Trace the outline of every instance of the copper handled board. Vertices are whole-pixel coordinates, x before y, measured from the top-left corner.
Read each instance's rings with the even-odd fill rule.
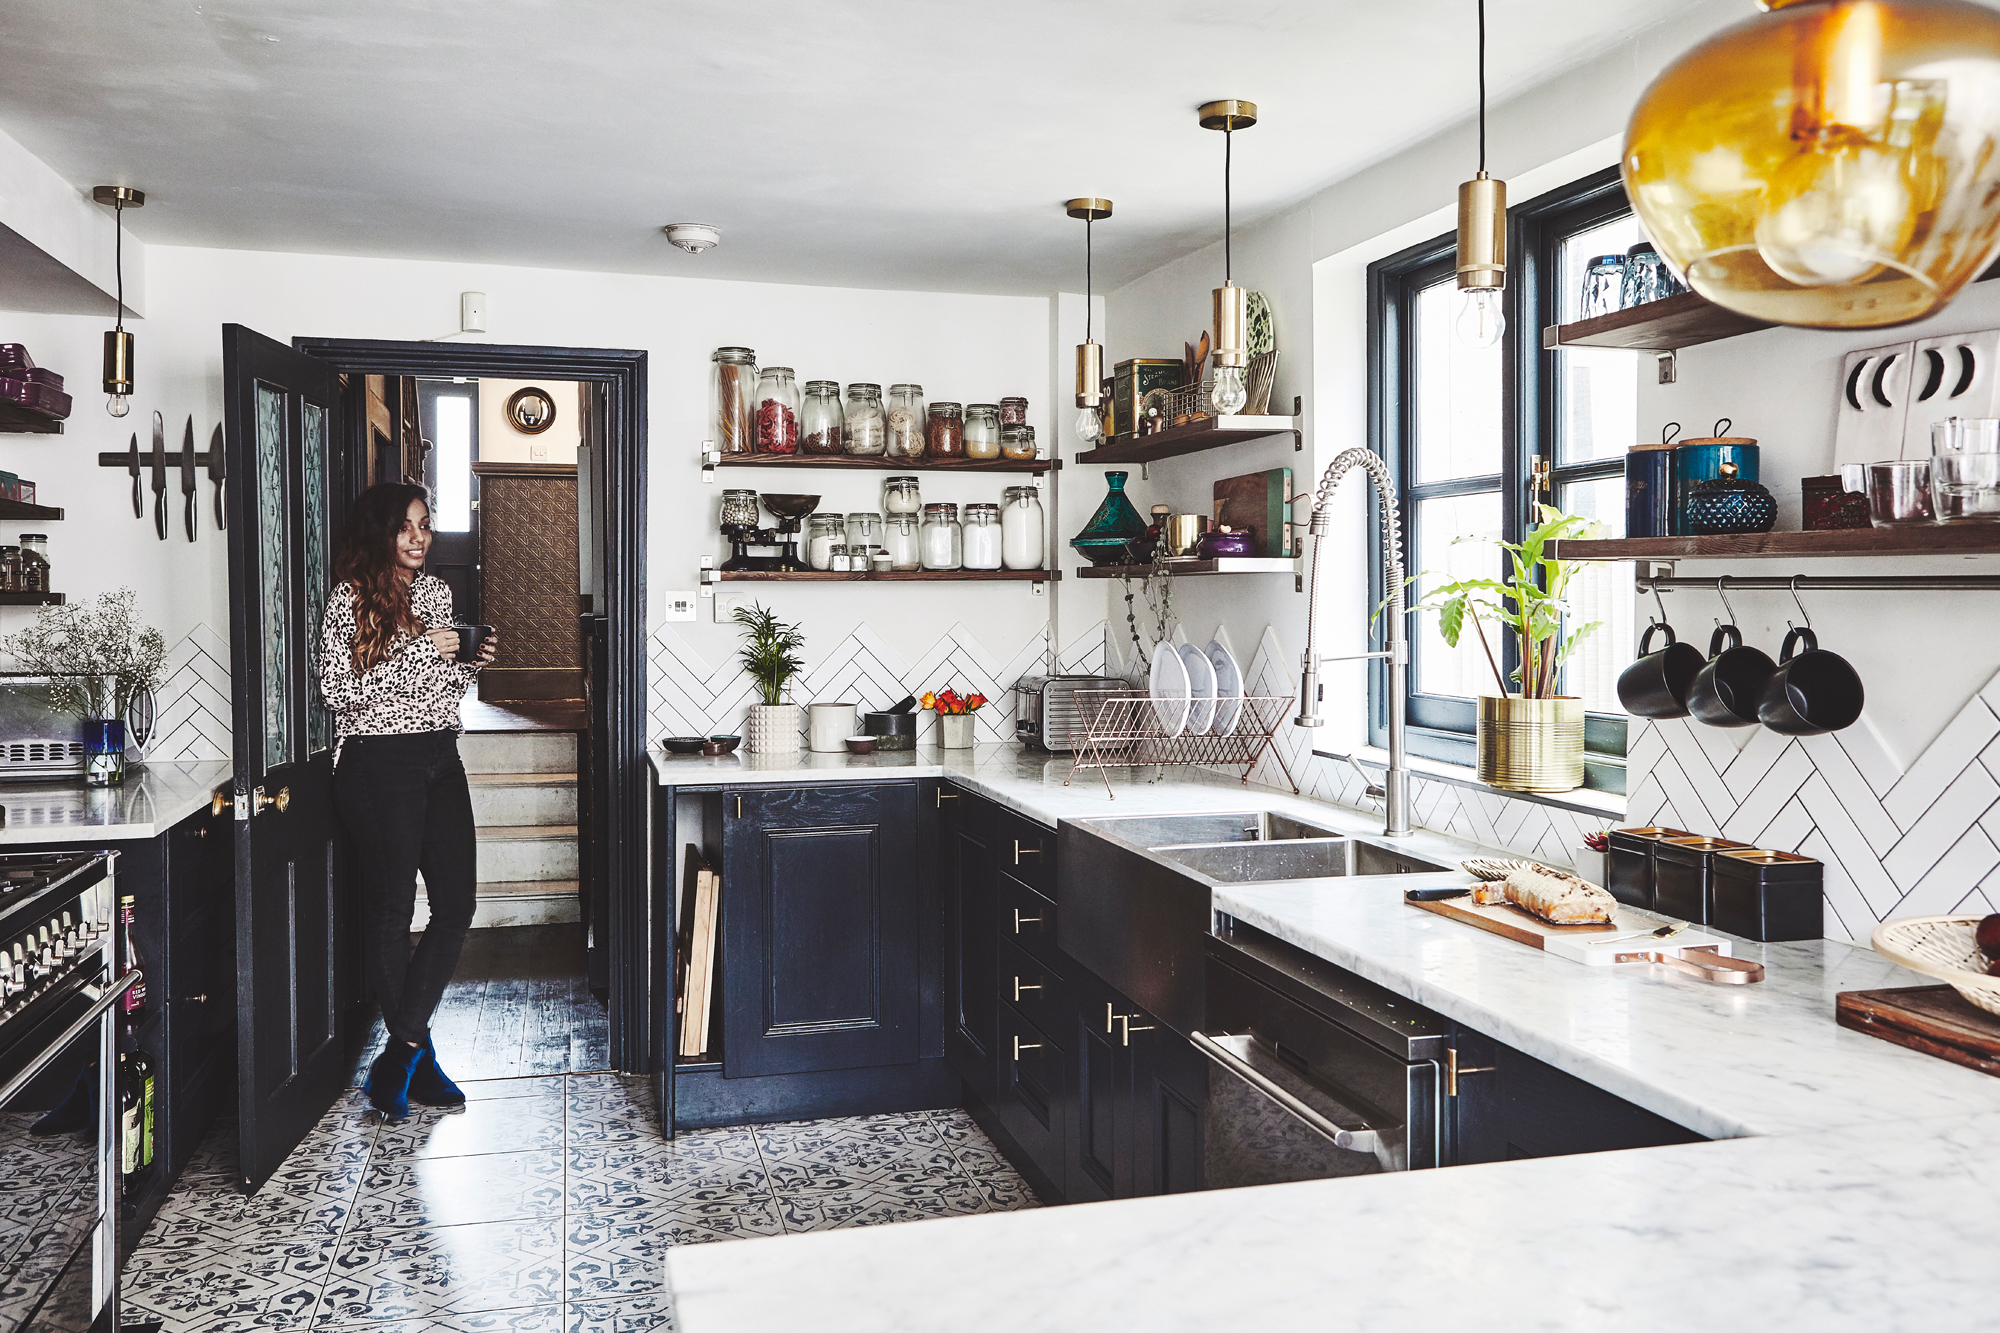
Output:
[[[1605,965],[1630,962],[1655,962],[1719,984],[1746,984],[1764,979],[1763,964],[1729,956],[1730,940],[1692,928],[1668,942],[1640,934],[1665,923],[1667,919],[1625,908],[1617,909],[1614,925],[1554,926],[1511,904],[1477,905],[1468,898],[1428,901],[1405,900],[1409,905],[1586,965]]]

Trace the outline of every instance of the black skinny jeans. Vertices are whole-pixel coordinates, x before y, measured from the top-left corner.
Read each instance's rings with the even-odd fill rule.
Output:
[[[427,732],[345,737],[334,781],[336,801],[347,834],[362,898],[364,962],[390,1037],[410,1042],[425,1041],[433,1014],[454,971],[474,914],[476,895],[476,838],[467,777],[458,753],[456,732]],[[418,870],[424,877],[431,919],[413,953],[409,945]]]

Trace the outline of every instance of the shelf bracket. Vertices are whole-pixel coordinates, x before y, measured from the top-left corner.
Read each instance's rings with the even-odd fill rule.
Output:
[[[715,469],[720,464],[722,457],[721,451],[716,447],[713,441],[703,441],[701,445],[702,473],[702,483],[713,484],[715,480]]]
[[[1677,384],[1677,350],[1670,350],[1657,354],[1656,360],[1657,368],[1657,383],[1662,385]]]
[[[715,587],[720,581],[719,573],[714,566],[714,556],[705,555],[700,558],[698,597],[709,598],[715,596]]]

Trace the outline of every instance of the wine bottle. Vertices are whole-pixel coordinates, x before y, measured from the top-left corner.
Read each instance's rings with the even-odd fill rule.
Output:
[[[123,1174],[129,1177],[141,1169],[140,1154],[143,1143],[140,1094],[128,1062],[128,1056],[121,1054],[119,1058],[118,1083],[121,1162]]]
[[[142,1170],[152,1165],[155,1155],[155,1077],[150,1057],[144,1049],[136,1049],[129,1055],[129,1071],[138,1096],[140,1141],[138,1155],[138,1167]]]
[[[138,973],[138,978],[122,998],[122,1010],[128,1015],[136,1014],[145,1005],[145,981],[142,966],[135,939],[135,898],[129,894],[120,897],[121,943],[126,974]]]

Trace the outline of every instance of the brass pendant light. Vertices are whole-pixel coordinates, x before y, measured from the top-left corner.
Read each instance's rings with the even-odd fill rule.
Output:
[[[134,336],[123,330],[122,215],[123,209],[144,207],[144,193],[126,186],[96,186],[91,194],[96,203],[113,206],[116,220],[115,261],[117,293],[116,327],[104,335],[102,387],[106,397],[106,410],[113,418],[122,418],[130,412],[130,398],[134,385]]]
[[[1225,283],[1212,291],[1213,307],[1215,378],[1210,400],[1219,416],[1239,413],[1248,401],[1245,368],[1247,361],[1247,291],[1233,283],[1231,260],[1231,183],[1233,132],[1257,124],[1257,105],[1240,99],[1224,99],[1201,105],[1198,112],[1200,127],[1225,133]]]
[[[1085,197],[1067,200],[1065,204],[1066,216],[1086,221],[1086,341],[1076,347],[1075,404],[1080,411],[1075,423],[1076,432],[1085,445],[1094,445],[1102,436],[1102,409],[1103,348],[1092,339],[1092,322],[1094,311],[1092,260],[1092,227],[1095,221],[1111,217],[1113,205],[1109,199]]]
[[[1479,165],[1477,176],[1459,186],[1456,237],[1456,286],[1464,295],[1453,327],[1460,342],[1475,348],[1489,348],[1499,343],[1506,330],[1503,296],[1506,276],[1507,211],[1505,182],[1491,177],[1486,170],[1485,2],[1478,0],[1478,119]]]
[[[1666,69],[1644,93],[1628,124],[1622,168],[1627,195],[1663,257],[1706,299],[1749,316],[1777,323],[1826,328],[1877,327],[1916,320],[1940,308],[1990,263],[2000,245],[2000,14],[1966,0],[1760,0],[1767,13],[1717,34]]]

